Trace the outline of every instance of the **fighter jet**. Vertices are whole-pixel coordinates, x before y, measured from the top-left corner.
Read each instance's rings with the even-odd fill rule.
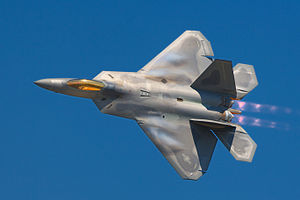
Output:
[[[118,116],[135,120],[149,138],[177,172],[183,179],[196,180],[206,173],[218,138],[225,146],[236,160],[241,161],[251,162],[253,158],[257,145],[242,127],[231,122],[235,114],[240,114],[242,111],[231,108],[235,100],[240,100],[258,85],[253,65],[238,64],[233,67],[231,61],[216,59],[212,58],[214,54],[210,43],[200,31],[186,31],[141,69],[136,72],[125,72],[103,71],[91,80],[72,78],[55,78],[43,79],[33,82],[38,86],[58,93],[91,99],[102,113]]]

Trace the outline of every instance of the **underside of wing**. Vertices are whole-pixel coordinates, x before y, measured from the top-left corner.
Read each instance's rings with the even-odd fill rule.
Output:
[[[163,118],[160,116],[151,116],[138,119],[138,123],[146,134],[168,161],[180,176],[184,179],[197,180],[206,172],[217,141],[216,137],[210,132],[209,128],[201,127],[191,124],[189,120],[181,120],[172,118],[168,119],[168,117]]]
[[[159,54],[140,70],[138,72],[151,76],[182,84],[190,85],[210,64],[212,61],[204,56],[213,56],[213,52],[209,41],[203,36],[201,32],[197,31],[186,31]]]

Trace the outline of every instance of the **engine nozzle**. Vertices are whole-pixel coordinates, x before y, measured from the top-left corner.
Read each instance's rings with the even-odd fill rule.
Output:
[[[232,113],[229,111],[227,110],[222,113],[221,118],[225,121],[226,121],[230,122],[233,118],[234,117]]]

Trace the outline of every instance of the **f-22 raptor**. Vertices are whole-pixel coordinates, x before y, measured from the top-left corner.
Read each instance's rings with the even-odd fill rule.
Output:
[[[239,124],[230,123],[235,114],[240,114],[242,111],[231,108],[235,100],[240,100],[258,85],[257,80],[253,66],[245,64],[238,64],[233,67],[231,61],[216,59],[212,58],[214,54],[210,43],[200,31],[186,31],[141,69],[136,72],[125,72],[103,71],[91,80],[70,78],[57,78],[43,79],[33,82],[38,86],[58,93],[91,99],[102,113],[118,116],[135,120],[145,133],[180,176],[184,179],[197,180],[207,171],[218,138],[225,146],[236,160],[250,162],[252,161],[257,145]]]

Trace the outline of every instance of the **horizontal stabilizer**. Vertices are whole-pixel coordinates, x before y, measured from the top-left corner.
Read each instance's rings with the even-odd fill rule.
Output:
[[[252,162],[256,149],[257,145],[247,133],[243,128],[236,124],[236,128],[231,130],[215,130],[214,132],[227,149],[228,149],[235,159],[241,161]]]
[[[201,90],[223,94],[228,95],[234,98],[236,97],[236,88],[233,74],[232,65],[231,61],[220,60],[216,59],[209,66],[192,84],[191,87],[197,91]]]
[[[258,85],[258,83],[255,72],[254,68],[252,65],[242,64],[238,63],[233,69],[233,70],[235,81],[237,95],[236,99],[241,99],[251,91]]]

